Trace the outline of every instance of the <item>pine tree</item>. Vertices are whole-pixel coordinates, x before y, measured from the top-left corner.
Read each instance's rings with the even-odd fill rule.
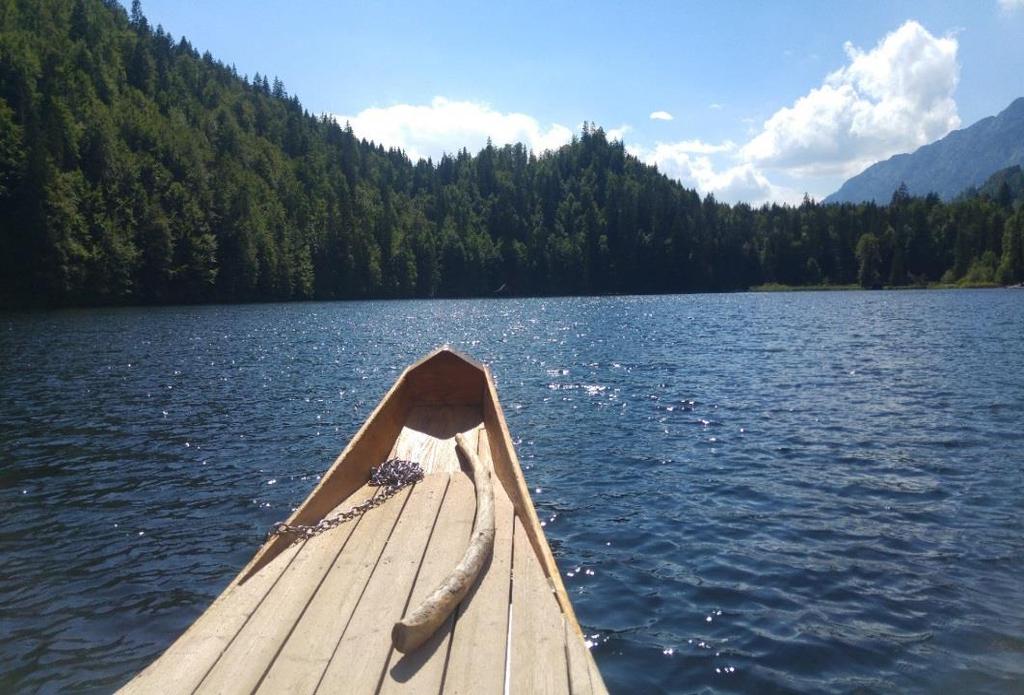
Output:
[[[878,238],[872,233],[868,232],[860,237],[856,249],[856,255],[859,261],[858,282],[864,289],[875,289],[881,287],[881,272],[882,262],[880,244]]]
[[[153,94],[155,83],[155,65],[152,57],[145,42],[140,39],[135,42],[132,54],[127,66],[127,75],[129,84],[147,95]]]
[[[996,275],[996,281],[1002,284],[1007,285],[1024,281],[1024,208],[1020,209],[1006,221],[1002,244],[1002,256]]]

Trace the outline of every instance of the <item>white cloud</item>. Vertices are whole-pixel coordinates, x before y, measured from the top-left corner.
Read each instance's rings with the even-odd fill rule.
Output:
[[[708,108],[711,110],[721,110],[723,107],[723,105],[719,103],[711,103]]]
[[[473,152],[483,148],[489,136],[495,145],[521,142],[537,153],[560,147],[570,141],[573,130],[560,124],[552,124],[545,128],[534,117],[521,113],[502,113],[483,103],[467,101],[453,101],[437,96],[427,105],[399,104],[387,107],[374,107],[366,109],[353,116],[335,115],[336,120],[341,123],[349,122],[357,136],[390,147],[400,147],[413,160],[429,157],[437,159],[445,152],[455,153],[464,147]]]
[[[634,129],[626,123],[617,128],[608,129],[604,132],[608,141],[624,141],[624,135]]]
[[[715,194],[716,198],[724,202],[745,202],[755,205],[772,202],[796,204],[802,199],[804,193],[771,182],[764,173],[751,164],[747,163],[734,166],[714,176],[708,189]]]
[[[674,118],[672,114],[666,111],[659,110],[651,113],[649,117],[652,120],[672,121]]]
[[[627,151],[648,164],[656,165],[662,173],[703,194],[712,193],[723,202],[748,202],[756,205],[767,201],[796,202],[802,197],[792,190],[772,184],[765,175],[750,163],[740,163],[717,172],[711,155],[733,152],[736,148],[735,143],[728,141],[718,144],[705,143],[696,139],[671,143],[658,143],[651,149],[635,146],[627,146]]]
[[[727,140],[719,144],[707,143],[697,139],[667,143],[658,142],[649,154],[656,160],[669,159],[682,154],[713,154],[733,151],[736,147],[734,142]]]
[[[844,46],[850,63],[826,76],[823,84],[797,100],[792,106],[781,109],[764,122],[761,132],[739,150],[742,160],[764,167],[780,168],[797,177],[854,175],[872,163],[898,153],[910,151],[940,138],[961,124],[953,94],[959,78],[957,58],[958,42],[953,36],[938,38],[911,19],[886,36],[871,51],[864,51],[848,43]]]
[[[998,0],[998,3],[1002,11],[1006,13],[1010,13],[1016,10],[1020,10],[1024,9],[1024,0]]]

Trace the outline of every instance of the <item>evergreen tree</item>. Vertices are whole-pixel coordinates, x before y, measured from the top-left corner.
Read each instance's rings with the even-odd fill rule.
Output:
[[[881,249],[878,238],[870,232],[861,236],[857,244],[856,255],[859,263],[858,282],[864,289],[878,289],[881,285],[881,270],[882,266]]]
[[[892,247],[889,280],[889,284],[893,286],[898,286],[906,284],[907,274],[905,260],[905,250],[906,242],[901,230],[899,233],[890,226],[887,231],[887,235],[891,240]]]
[[[996,275],[996,281],[1005,285],[1024,282],[1024,207],[1007,220],[1002,242],[1002,257]]]

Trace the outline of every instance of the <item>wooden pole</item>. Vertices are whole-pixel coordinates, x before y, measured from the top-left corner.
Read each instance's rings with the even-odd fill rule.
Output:
[[[489,469],[481,463],[472,447],[461,433],[456,435],[457,446],[469,463],[476,491],[476,516],[470,542],[460,562],[425,601],[405,618],[394,625],[392,632],[392,643],[399,652],[408,653],[416,649],[429,639],[458,606],[470,589],[493,550],[495,535],[495,520],[493,488]]]

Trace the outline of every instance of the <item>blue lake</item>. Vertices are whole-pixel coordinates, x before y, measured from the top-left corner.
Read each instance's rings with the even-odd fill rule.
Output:
[[[270,526],[300,502],[405,366],[444,342],[490,364],[540,517],[599,665],[612,692],[933,691],[1004,692],[1024,689],[1024,290],[752,294],[510,300],[330,303],[91,310],[0,316],[0,691],[111,691],[149,663],[197,617],[251,556]]]

